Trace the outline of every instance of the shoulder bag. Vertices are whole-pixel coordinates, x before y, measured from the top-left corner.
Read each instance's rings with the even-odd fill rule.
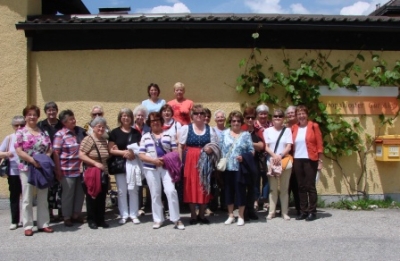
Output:
[[[108,184],[108,175],[103,171],[101,171],[101,183],[104,184]],[[93,144],[97,152],[99,158],[102,163],[102,160],[98,147],[97,148],[96,142],[93,138],[93,137],[89,135],[93,141],[95,143]]]
[[[10,174],[10,161],[8,157],[1,159],[0,166],[0,177],[7,178]],[[10,143],[11,137],[11,136],[12,135],[8,136],[8,140],[6,154],[9,150]]]
[[[227,160],[228,159],[230,154],[231,154],[232,150],[235,145],[237,141],[240,137],[243,134],[241,133],[235,140],[231,147],[226,155],[226,157],[221,158],[218,162],[216,167],[218,171],[224,172],[226,170]]]
[[[111,175],[123,173],[126,173],[126,159],[121,156],[118,156],[112,155],[107,161],[108,170]],[[127,144],[129,145],[132,139],[133,135],[132,129],[131,131],[128,139],[128,143]]]

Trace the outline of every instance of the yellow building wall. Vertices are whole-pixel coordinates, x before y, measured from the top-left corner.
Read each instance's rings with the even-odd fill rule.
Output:
[[[116,127],[116,120],[119,109],[124,107],[133,108],[148,96],[146,90],[149,83],[157,83],[161,89],[161,97],[167,100],[173,99],[173,84],[179,80],[186,85],[186,97],[204,105],[213,111],[221,108],[227,112],[240,108],[240,103],[256,100],[246,94],[239,94],[235,91],[236,79],[242,71],[238,65],[240,60],[248,57],[250,50],[246,49],[161,49],[72,51],[26,52],[27,43],[23,31],[15,31],[15,23],[25,19],[26,13],[17,8],[11,9],[11,1],[6,1],[8,5],[0,5],[0,14],[6,14],[7,19],[0,15],[0,25],[5,27],[0,27],[1,39],[6,34],[7,40],[0,42],[0,57],[2,64],[7,64],[1,71],[0,84],[2,92],[1,114],[5,120],[1,122],[0,137],[4,138],[11,130],[9,122],[14,115],[20,114],[24,106],[29,102],[36,104],[42,109],[46,101],[56,101],[60,110],[69,108],[75,112],[78,124],[82,126],[88,121],[90,108],[98,103],[104,107],[106,118],[111,128]],[[349,186],[362,190],[365,180],[363,180],[357,185],[361,171],[359,158],[355,155],[339,159],[344,172],[332,161],[325,159],[322,176],[318,184],[318,192],[322,195],[334,195],[354,193]],[[371,152],[367,157],[367,189],[368,194],[400,193],[400,179],[398,173],[399,163],[376,163]],[[283,69],[282,62],[284,55],[281,50],[261,50],[269,59],[269,64],[273,64],[276,70]],[[376,126],[379,121],[377,116],[368,116],[361,119],[367,133],[373,136],[378,135]],[[354,60],[355,51],[331,51],[330,60]],[[286,50],[285,55],[293,61],[304,55],[305,50]],[[393,127],[384,129],[379,135],[400,133],[399,124],[397,120]],[[394,52],[384,52],[380,55],[391,64],[398,55]],[[3,179],[0,183],[0,196],[7,196],[6,183]],[[348,120],[356,118],[349,115]],[[367,62],[362,68],[368,68]]]

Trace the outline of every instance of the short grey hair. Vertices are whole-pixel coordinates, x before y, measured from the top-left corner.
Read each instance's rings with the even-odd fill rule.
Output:
[[[220,110],[215,111],[214,115],[214,119],[216,119],[217,115],[218,114],[222,113],[224,118],[226,118],[226,113],[222,110],[218,109]]]
[[[146,118],[147,120],[148,114],[149,113],[146,107],[142,105],[138,105],[140,106],[135,107],[133,111],[133,114],[136,118],[136,115],[140,112],[144,112],[145,115],[144,116],[145,120]]]
[[[107,126],[107,122],[105,118],[103,117],[97,116],[99,117],[97,117],[90,122],[90,125],[92,128],[99,124],[101,124],[105,126]]]
[[[26,124],[25,119],[22,115],[19,115],[15,116],[12,118],[11,125],[14,125],[18,123],[21,124]]]
[[[287,113],[291,110],[296,111],[296,109],[297,107],[293,105],[290,105],[290,107],[289,105],[285,111],[285,115],[287,115]]]
[[[119,124],[120,127],[122,125],[121,120],[123,114],[126,114],[131,120],[131,124],[133,124],[134,120],[134,118],[132,110],[128,108],[123,108],[119,111],[117,119],[117,123]]]
[[[256,109],[257,116],[260,112],[265,112],[269,113],[269,107],[267,105],[263,104],[259,105],[258,105]]]

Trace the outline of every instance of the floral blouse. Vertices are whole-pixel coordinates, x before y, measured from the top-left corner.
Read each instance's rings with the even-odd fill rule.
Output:
[[[230,129],[227,129],[222,132],[221,139],[219,143],[222,153],[222,157],[227,157],[227,165],[226,169],[230,171],[239,171],[239,163],[236,157],[241,155],[245,153],[254,152],[253,143],[249,132],[244,132],[238,137],[236,143],[234,137],[230,135]],[[230,152],[231,146],[232,150]],[[232,148],[233,143],[234,145]]]
[[[16,141],[14,145],[15,149],[20,148],[30,156],[33,156],[39,154],[45,154],[51,146],[51,141],[49,136],[46,132],[42,132],[38,135],[34,135],[29,132],[27,128],[22,128],[16,132]],[[28,171],[28,162],[24,161],[25,160],[20,160],[17,168],[21,171]]]

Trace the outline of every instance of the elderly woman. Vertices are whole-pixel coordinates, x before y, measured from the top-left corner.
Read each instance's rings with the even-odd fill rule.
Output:
[[[64,127],[61,122],[57,117],[58,109],[57,104],[52,101],[46,103],[44,107],[44,111],[47,117],[43,121],[38,122],[38,126],[43,132],[47,132],[50,137],[52,144],[53,142],[55,133]],[[54,184],[48,188],[48,201],[50,217],[51,222],[62,220],[62,208],[61,203],[62,192],[61,185],[57,179],[55,179]],[[53,213],[54,208],[58,210],[58,216],[56,219]]]
[[[271,165],[280,166],[281,173],[272,171],[272,173],[268,176],[270,188],[269,198],[270,206],[269,213],[266,219],[271,219],[275,217],[275,214],[278,197],[278,192],[280,198],[283,220],[290,220],[288,213],[289,196],[288,192],[291,173],[292,169],[287,166],[282,170],[282,159],[289,154],[293,143],[291,129],[284,127],[284,111],[275,108],[273,116],[273,126],[264,130],[264,139],[266,144],[265,149],[270,157],[269,161]],[[278,190],[278,183],[280,183],[280,187]]]
[[[211,119],[211,112],[208,108],[204,108],[205,116],[205,123],[208,124],[210,123]]]
[[[33,236],[33,196],[34,186],[28,183],[29,171],[29,166],[30,164],[37,168],[41,168],[40,163],[35,160],[34,156],[41,154],[45,154],[50,157],[52,150],[51,141],[49,135],[41,130],[37,125],[38,119],[40,116],[40,109],[34,105],[28,105],[23,110],[23,115],[25,118],[26,125],[23,129],[18,129],[16,133],[15,149],[20,160],[18,167],[20,174],[22,189],[22,202],[23,224],[25,236]],[[47,198],[48,188],[44,188],[42,189],[36,188],[37,194],[37,224],[38,230],[48,233],[52,233],[53,229],[49,227],[49,214]]]
[[[83,223],[83,219],[80,216],[84,199],[84,193],[81,185],[80,172],[81,161],[79,157],[79,148],[80,144],[86,135],[86,132],[83,128],[76,126],[76,120],[74,114],[71,110],[64,110],[59,113],[59,118],[64,127],[55,134],[53,148],[54,149],[53,156],[55,164],[55,170],[57,179],[60,181],[63,193],[61,198],[62,204],[62,212],[64,216],[64,225],[68,227],[73,226],[73,222],[79,223]]]
[[[10,230],[16,230],[20,222],[20,207],[21,185],[20,176],[18,167],[19,159],[15,149],[14,144],[16,140],[16,131],[21,128],[25,127],[25,120],[23,116],[14,116],[11,122],[14,132],[6,137],[1,144],[0,149],[0,158],[8,158],[10,163],[10,172],[7,178],[8,182],[10,195],[9,197],[10,203],[11,217],[11,221]]]
[[[292,167],[292,173],[290,178],[289,191],[289,198],[291,193],[293,194],[293,197],[297,214],[298,215],[300,215],[300,201],[298,185],[297,179],[295,173],[294,175],[294,170]],[[287,128],[291,128],[292,126],[298,122],[296,116],[296,106],[291,105],[286,109],[285,113],[286,117],[286,126]],[[293,154],[293,150],[289,153]]]
[[[299,123],[292,125],[292,130],[294,149],[294,161],[293,166],[295,175],[296,175],[299,187],[301,213],[295,220],[301,220],[312,221],[316,219],[317,193],[315,182],[317,171],[318,170],[322,169],[323,141],[321,132],[318,124],[308,120],[308,110],[305,106],[301,105],[296,108],[296,116]]]
[[[162,127],[163,129],[163,133],[170,135],[171,137],[174,136],[177,140],[177,135],[180,130],[182,126],[180,123],[173,118],[174,114],[174,112],[172,108],[169,104],[165,104],[165,105],[161,107],[160,112],[162,116],[164,122]]]
[[[85,124],[84,128],[89,136],[93,131],[91,127],[91,121],[92,121],[97,117],[104,117],[104,110],[102,106],[98,105],[94,105],[91,110],[90,113],[91,120],[87,123]],[[107,126],[106,125],[106,129],[103,135],[105,139],[108,139],[108,135],[110,131],[110,128]]]
[[[95,167],[90,169],[91,170],[90,177],[86,177],[89,173],[88,169],[85,171],[84,176],[85,184],[84,189],[86,196],[87,219],[89,227],[92,229],[96,229],[99,227],[108,228],[109,226],[105,221],[105,202],[108,186],[108,175],[107,160],[109,156],[107,141],[104,137],[107,124],[106,120],[103,117],[99,116],[94,119],[90,123],[93,133],[84,138],[80,146],[79,157],[87,167]],[[100,176],[104,174],[104,178]],[[98,181],[102,179],[101,183]]]
[[[152,112],[159,112],[162,106],[166,104],[166,102],[164,99],[160,99],[159,96],[161,92],[159,87],[158,85],[154,83],[150,83],[150,84],[147,89],[147,91],[149,99],[144,100],[141,104],[145,107],[146,107],[149,113]]]
[[[180,123],[182,125],[187,125],[189,124],[191,119],[189,114],[193,106],[193,101],[184,98],[185,91],[185,87],[183,83],[179,82],[175,83],[174,88],[175,99],[168,102],[169,105],[173,108],[174,114],[174,119]]]
[[[226,115],[224,111],[222,110],[217,110],[214,114],[214,120],[216,124],[215,128],[214,126],[213,128],[217,134],[220,140],[222,132],[226,129],[225,124],[226,119]]]
[[[228,212],[229,216],[225,223],[227,225],[234,223],[235,219],[233,212],[234,208],[234,204],[238,206],[239,210],[239,215],[237,223],[238,226],[244,226],[244,213],[246,202],[246,182],[248,182],[248,178],[244,178],[240,170],[240,163],[245,162],[251,165],[254,164],[253,155],[254,157],[254,148],[250,133],[241,130],[241,127],[244,122],[244,119],[242,113],[238,111],[232,111],[228,117],[228,121],[230,124],[230,129],[223,131],[221,139],[219,142],[222,154],[222,157],[227,159],[226,171],[223,173],[225,194],[225,200],[228,207]],[[252,160],[252,162],[247,162],[248,158]],[[255,189],[253,185],[251,189]]]
[[[180,220],[178,195],[169,172],[165,167],[164,156],[171,151],[177,151],[177,147],[174,136],[171,136],[163,132],[163,119],[160,113],[156,112],[153,112],[148,115],[147,123],[151,128],[151,132],[144,134],[141,140],[139,156],[142,161],[146,179],[149,187],[152,201],[152,210],[154,223],[153,225],[153,229],[157,229],[161,227],[164,221],[164,217],[162,199],[162,186],[167,197],[170,216],[170,220],[175,224],[174,228],[181,230],[186,228]]]
[[[131,144],[140,142],[142,134],[137,130],[131,127],[133,122],[133,112],[129,109],[123,107],[118,114],[117,120],[119,127],[112,130],[110,134],[108,146],[110,154],[115,157],[122,158],[126,161],[135,159],[134,152],[126,147]],[[138,186],[133,186],[133,188],[128,190],[127,175],[126,171],[118,173],[110,173],[115,175],[118,192],[118,206],[121,218],[119,222],[121,224],[125,224],[129,217],[134,224],[140,224],[140,220],[138,219],[139,201],[139,190]],[[128,193],[129,195],[129,204],[128,201]]]
[[[132,127],[141,133],[141,135],[146,134],[144,133],[150,132],[150,127],[144,123],[147,118],[148,113],[149,113],[146,107],[142,105],[138,105],[140,106],[135,107],[133,111],[134,119],[134,121]]]
[[[247,185],[247,197],[245,216],[251,219],[257,220],[258,217],[255,211],[258,210],[258,200],[261,198],[266,198],[268,191],[268,183],[266,177],[264,177],[266,175],[265,168],[264,143],[262,139],[255,133],[254,124],[255,120],[256,110],[254,107],[246,107],[243,112],[244,120],[245,125],[247,125],[247,131],[250,133],[253,144],[255,151],[254,162],[255,160],[257,172],[253,174],[252,178]],[[262,186],[262,190],[260,193],[260,177],[263,177],[264,184],[263,182]]]
[[[184,202],[189,204],[191,215],[190,225],[196,224],[199,222],[203,224],[209,224],[209,220],[204,217],[206,206],[212,196],[207,193],[200,183],[199,173],[197,166],[200,156],[200,154],[203,148],[206,153],[212,153],[211,149],[204,146],[211,142],[217,142],[218,138],[215,132],[212,131],[209,125],[205,124],[204,119],[205,113],[202,105],[199,104],[192,107],[191,114],[192,123],[181,128],[181,132],[179,136],[179,153],[182,160],[183,155],[183,151],[185,151],[184,174],[183,182],[184,196]],[[195,204],[200,204],[198,217],[196,214]]]

